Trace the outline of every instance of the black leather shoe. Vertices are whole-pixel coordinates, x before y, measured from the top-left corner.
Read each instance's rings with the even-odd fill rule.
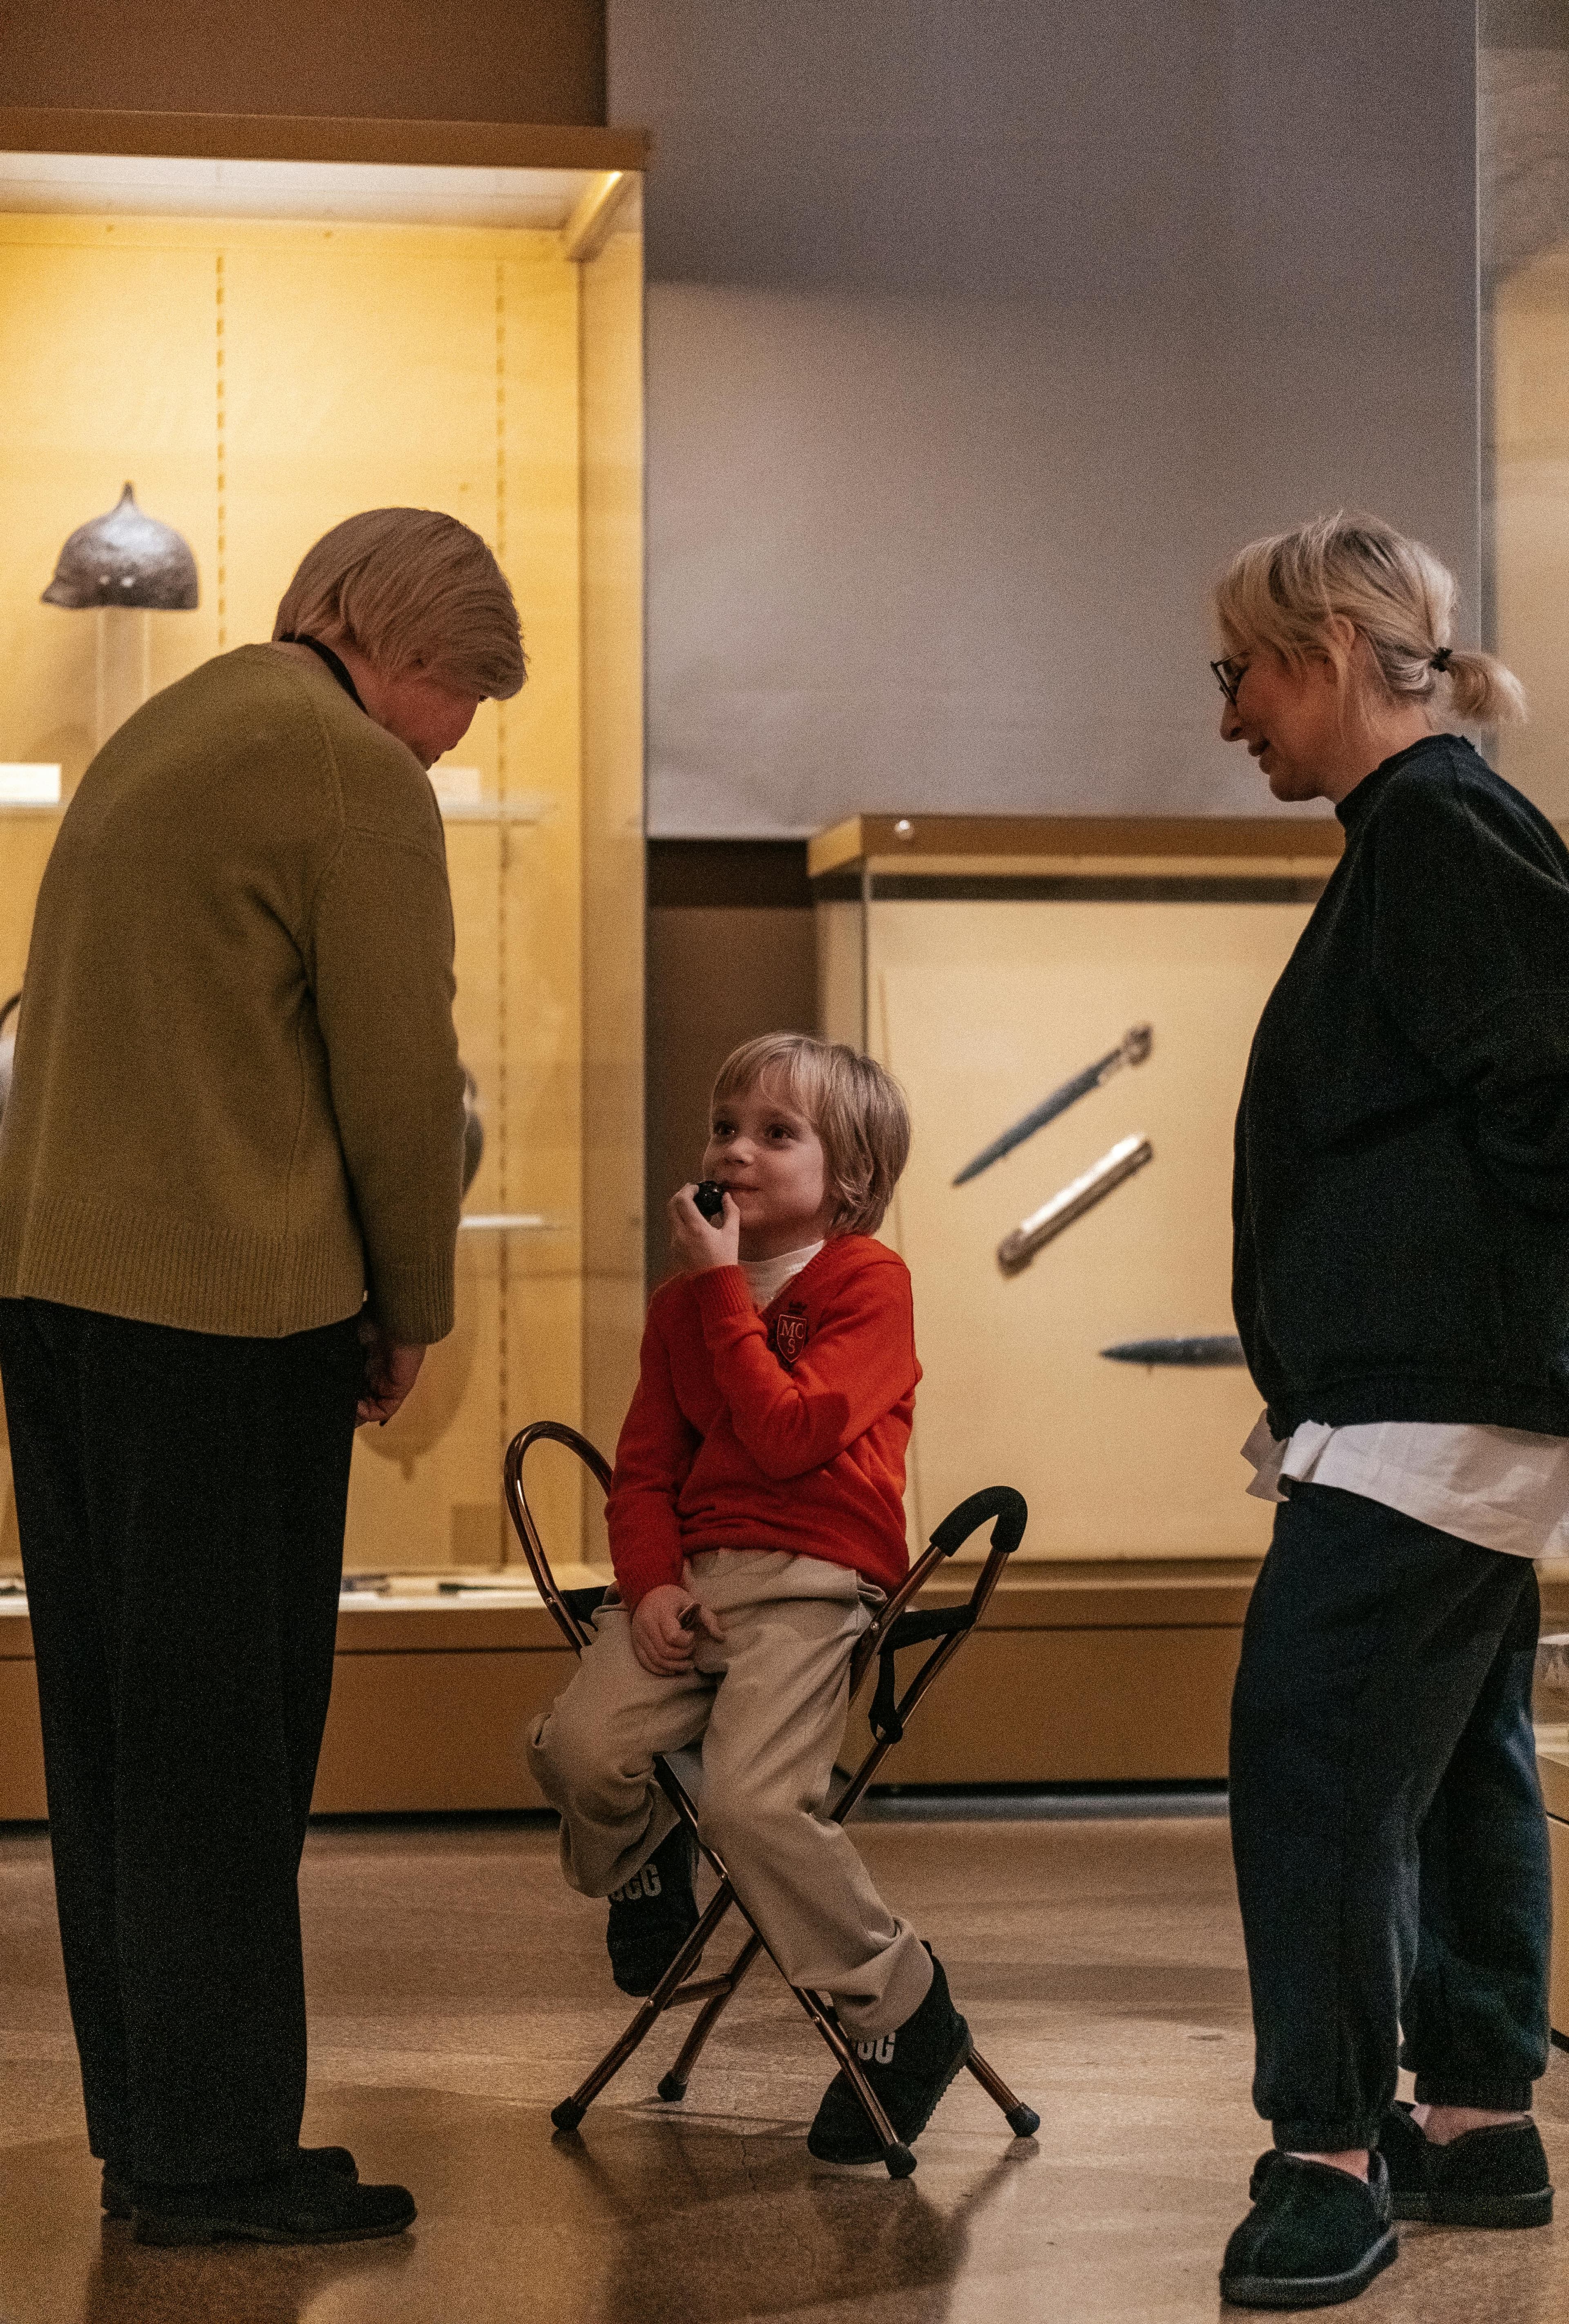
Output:
[[[1267,2170],[1252,2209],[1228,2242],[1219,2281],[1223,2301],[1240,2307],[1293,2310],[1339,2304],[1355,2298],[1398,2255],[1398,2237],[1391,2222],[1388,2170],[1380,2153],[1370,2155],[1370,2178],[1366,2183],[1334,2167],[1278,2153]]]
[[[610,1895],[606,1940],[614,1979],[623,1993],[641,1997],[652,1992],[677,1956],[700,1918],[694,1892],[695,1846],[685,1827],[678,1823],[630,1880]]]
[[[855,2043],[856,2058],[901,2143],[908,2147],[925,2127],[938,2100],[967,2060],[973,2043],[966,2022],[953,2006],[943,1966],[932,1955],[933,1980],[918,2010],[891,2036]],[[808,2136],[808,2150],[815,2159],[844,2164],[866,2164],[884,2160],[884,2150],[847,2077],[841,2070],[826,2089]]]
[[[113,2218],[129,2219],[134,2210],[129,2176],[105,2162],[102,2173],[101,2207],[105,2214]],[[299,2150],[299,2162],[355,2182],[358,2178],[357,2165],[351,2151],[338,2145]]]
[[[388,2236],[403,2231],[417,2217],[413,2199],[406,2189],[394,2185],[365,2186],[301,2160],[282,2172],[260,2179],[223,2185],[171,2188],[140,2185],[133,2189],[134,2236],[139,2243],[162,2246],[202,2245],[232,2239],[275,2244],[326,2244]]]

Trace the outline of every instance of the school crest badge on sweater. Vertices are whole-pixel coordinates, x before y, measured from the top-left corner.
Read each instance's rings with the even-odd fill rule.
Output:
[[[808,1335],[808,1325],[804,1309],[798,1305],[777,1318],[773,1329],[774,1349],[787,1370],[792,1369],[805,1349]]]

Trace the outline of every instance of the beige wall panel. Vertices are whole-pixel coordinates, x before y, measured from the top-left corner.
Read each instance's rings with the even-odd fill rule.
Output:
[[[1547,252],[1499,287],[1493,317],[1495,463],[1494,604],[1497,650],[1527,685],[1532,716],[1525,727],[1500,730],[1494,756],[1500,770],[1552,817],[1569,820],[1569,252]]]
[[[494,263],[470,235],[339,226],[281,226],[208,230],[223,265],[228,613],[231,643],[270,635],[278,597],[307,546],[330,525],[358,509],[396,503],[447,508],[490,533],[494,523],[496,458]]]
[[[1223,1780],[1226,1775],[1230,1699],[1240,1650],[1241,1628],[1218,1627],[1143,1630],[979,1631],[971,1637],[911,1720],[905,1738],[878,1772],[880,1784]],[[853,1764],[869,1746],[870,1730],[858,1710],[842,1758]],[[901,1684],[919,1667],[919,1655],[901,1656]]]
[[[1031,1504],[1024,1557],[1259,1556],[1269,1543],[1269,1508],[1246,1497],[1239,1447],[1258,1413],[1258,1399],[1243,1370],[1141,1370],[1101,1360],[1099,1349],[1131,1338],[1229,1331],[1231,1130],[1251,1039],[1262,1004],[1307,916],[1299,904],[908,902],[873,907],[873,1041],[909,1093],[916,1131],[911,1160],[886,1230],[911,1266],[924,1382],[918,1397],[911,1486],[912,1522],[923,1536],[965,1493],[997,1480],[1018,1485]],[[1003,1278],[993,1257],[1001,1236],[1132,1131],[1152,1139],[1156,1160],[1045,1250],[1020,1277]],[[964,1188],[952,1188],[954,1172],[1003,1127],[1142,1019],[1155,1026],[1155,1051]]]
[[[32,1659],[0,1659],[0,1821],[42,1820],[47,1813],[35,1671]]]
[[[859,905],[842,901],[819,904],[815,912],[817,950],[818,1028],[821,1038],[860,1047],[863,1037],[861,998],[862,956],[862,914]]]
[[[418,1394],[386,1428],[360,1432],[355,1441],[345,1560],[350,1569],[405,1571],[499,1562],[520,1554],[501,1518],[501,1461],[510,1435],[530,1420],[549,1417],[576,1422],[581,1410],[582,1287],[577,1275],[521,1277],[510,1269],[501,1237],[485,1233],[460,1236],[457,1330],[429,1352]],[[564,1467],[549,1471],[538,1513],[547,1545],[559,1562],[578,1556],[581,1519],[577,1480]]]
[[[642,830],[642,272],[640,237],[619,232],[581,272],[583,862],[583,1131],[582,1206],[585,1286],[584,1427],[610,1450],[634,1385],[643,1301],[643,1142],[644,890]]]
[[[565,1647],[558,1652],[363,1654],[340,1655],[313,1801],[315,1813],[542,1808],[546,1803],[523,1766],[520,1746],[524,1727],[551,1702],[570,1676],[576,1659]]]
[[[266,635],[278,594],[304,545],[356,507],[401,503],[445,507],[473,523],[497,548],[519,600],[531,660],[529,686],[513,704],[485,704],[452,760],[478,767],[486,798],[521,802],[537,822],[449,825],[448,856],[458,936],[457,1016],[463,1055],[478,1080],[487,1146],[469,1208],[546,1214],[555,1232],[463,1238],[457,1329],[438,1351],[406,1416],[356,1448],[346,1555],[351,1566],[481,1564],[502,1555],[499,1459],[510,1428],[542,1411],[576,1417],[581,1397],[577,1229],[581,1078],[578,801],[579,712],[577,277],[551,236],[420,230],[296,228],[266,237],[239,232],[225,246],[229,440],[227,522],[232,634]]]
[[[59,816],[50,813],[5,812],[0,808],[0,1002],[21,988],[39,884],[59,827]]]
[[[504,455],[504,496],[497,516],[503,560],[519,602],[531,670],[522,694],[498,708],[499,786],[504,797],[531,796],[550,802],[539,825],[510,827],[500,838],[500,890],[505,908],[493,982],[504,1012],[505,1104],[498,1108],[494,1208],[548,1213],[559,1226],[550,1236],[511,1238],[504,1258],[511,1277],[575,1275],[581,1263],[582,1031],[581,666],[578,270],[562,261],[553,237],[515,237],[533,255],[497,267],[498,374],[504,389],[498,442]],[[566,1381],[545,1406],[529,1406],[523,1416],[560,1410]],[[580,1347],[568,1359],[575,1415]],[[493,1207],[476,1185],[470,1207]]]
[[[0,490],[6,515],[0,535],[0,666],[6,674],[0,720],[0,759],[60,761],[70,788],[94,749],[96,615],[39,604],[68,533],[113,506],[125,480],[134,481],[141,505],[183,532],[198,559],[204,602],[197,612],[152,617],[153,684],[165,684],[212,652],[216,637],[215,306],[211,253],[189,243],[154,247],[128,222],[73,220],[69,233],[49,219],[0,218],[0,377],[5,383],[5,425],[0,430]]]

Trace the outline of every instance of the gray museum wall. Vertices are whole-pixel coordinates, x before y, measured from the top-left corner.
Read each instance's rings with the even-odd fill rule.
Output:
[[[1426,538],[1459,569],[1475,623],[1478,554],[1474,11],[1468,0],[609,0],[609,118],[655,132],[648,198],[650,833],[660,837],[801,835],[854,808],[1225,813],[1267,808],[1250,768],[1217,742],[1204,594],[1212,571],[1239,540],[1329,505],[1369,504]]]

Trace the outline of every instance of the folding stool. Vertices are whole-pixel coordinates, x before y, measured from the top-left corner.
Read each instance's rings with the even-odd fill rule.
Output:
[[[834,1821],[844,1823],[903,1729],[907,1720],[984,1610],[1006,1562],[1022,1539],[1028,1515],[1024,1498],[1009,1487],[992,1487],[968,1497],[934,1531],[928,1546],[854,1648],[851,1669],[852,1700],[875,1658],[881,1670],[869,1715],[875,1739],[870,1751],[838,1794],[830,1812]],[[774,1958],[768,1939],[737,1895],[720,1855],[699,1833],[697,1803],[666,1757],[655,1757],[654,1775],[715,1872],[720,1886],[679,1952],[619,2039],[575,2092],[552,2110],[556,2129],[571,2132],[669,2006],[700,2003],[700,2011],[674,2065],[657,2086],[660,2099],[678,2102],[686,2094],[690,2072],[711,2031],[761,1950]],[[523,1489],[522,1466],[531,1446],[549,1440],[570,1449],[607,1492],[611,1468],[591,1442],[565,1424],[540,1421],[518,1433],[507,1449],[503,1464],[506,1504],[539,1593],[574,1651],[580,1654],[590,1641],[589,1620],[606,1594],[605,1588],[563,1591],[557,1585]],[[875,2131],[890,2177],[903,2178],[917,2168],[913,2152],[899,2140],[826,1996],[791,1985],[790,1989],[846,2076]],[[907,1611],[933,1571],[988,1519],[992,1520],[990,1551],[969,1599],[958,1607]],[[1019,2099],[974,2047],[964,2063],[1001,2111],[1015,2136],[1030,2137],[1040,2126],[1037,2112]],[[688,1981],[689,1972],[733,1905],[752,1932],[724,1974]],[[894,1661],[900,1649],[928,1642],[933,1649],[900,1695]]]

